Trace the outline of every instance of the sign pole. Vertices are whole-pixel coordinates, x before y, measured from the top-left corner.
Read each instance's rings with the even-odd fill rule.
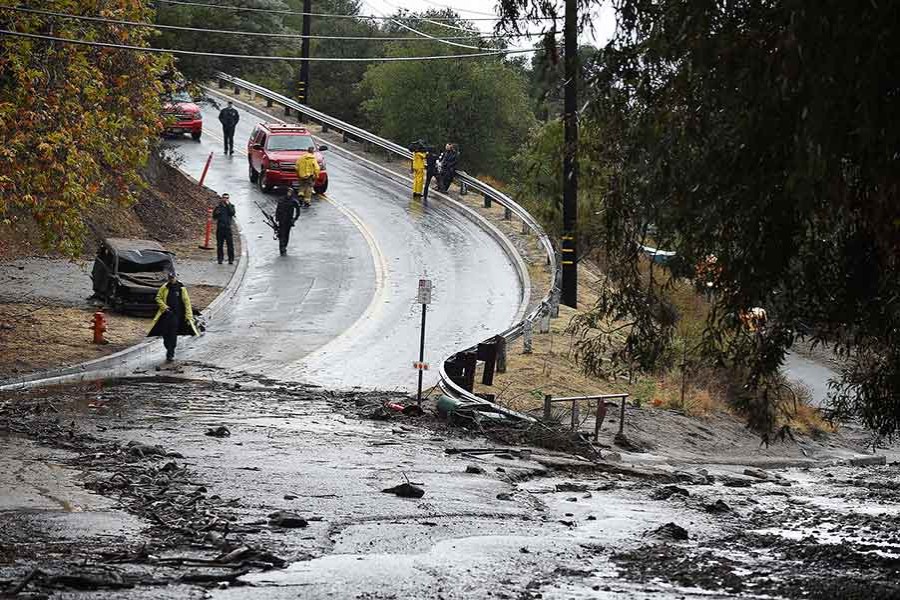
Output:
[[[422,397],[423,371],[428,369],[428,365],[424,361],[425,332],[427,305],[431,303],[432,289],[432,284],[431,280],[423,279],[419,279],[417,302],[422,305],[422,313],[420,331],[420,338],[419,361],[413,365],[418,371],[418,380],[417,403],[421,407]]]
[[[420,343],[419,362],[424,364],[425,329],[427,308],[427,304],[422,303],[421,329],[420,336]],[[421,407],[422,398],[423,370],[421,367],[418,371],[418,381],[417,404]]]

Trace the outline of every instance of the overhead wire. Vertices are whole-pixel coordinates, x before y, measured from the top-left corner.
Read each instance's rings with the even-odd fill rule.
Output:
[[[214,29],[180,26],[116,19],[86,15],[76,15],[44,10],[0,5],[1,10],[71,19],[85,21],[168,30],[221,34],[297,39],[350,40],[385,41],[429,41],[430,36],[404,37],[382,36],[344,36],[310,35],[287,33],[272,33]],[[474,36],[483,39],[502,39],[513,36],[499,35],[474,35],[470,36],[453,36],[437,38],[441,40],[472,40]],[[514,37],[530,37],[535,34],[521,33]],[[478,47],[466,46],[472,48]]]
[[[497,18],[495,14],[475,10],[458,8],[453,6],[436,2],[429,0],[422,0],[427,4],[443,9],[447,9],[452,10],[458,13],[463,13],[472,14]]]
[[[256,12],[275,14],[318,17],[325,18],[364,19],[389,20],[395,18],[381,15],[359,15],[294,11],[286,9],[269,9],[254,7],[241,7],[230,5],[213,4],[183,0],[150,0],[155,3],[211,8],[228,10]],[[472,21],[499,21],[500,17],[465,19]],[[459,19],[452,17],[432,17],[436,21],[456,21]],[[552,17],[537,17],[531,20],[552,20]],[[416,16],[415,18],[424,20],[424,18]]]
[[[163,48],[145,47],[67,38],[0,29],[0,35],[33,39],[69,44],[116,49],[129,50],[150,53],[167,53],[179,55],[203,56],[223,58],[295,62],[305,61],[316,62],[398,62],[433,61],[518,54],[534,52],[536,49],[509,49],[463,54],[420,56],[376,57],[294,57],[219,53]]]

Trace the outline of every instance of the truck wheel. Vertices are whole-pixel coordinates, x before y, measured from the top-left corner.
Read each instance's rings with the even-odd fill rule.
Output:
[[[268,181],[266,169],[262,169],[259,174],[258,178],[258,182],[259,188],[263,193],[269,193],[272,189],[272,185]]]
[[[196,141],[199,141],[201,138],[202,132],[192,132],[191,135],[192,139]]]
[[[258,179],[259,175],[253,168],[251,163],[249,166],[248,164],[249,170],[249,179],[251,183],[256,183]]]

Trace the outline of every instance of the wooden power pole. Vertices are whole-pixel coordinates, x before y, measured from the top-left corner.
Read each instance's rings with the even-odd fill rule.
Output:
[[[311,0],[304,0],[303,8],[302,27],[301,58],[302,58],[301,65],[299,86],[299,101],[303,104],[308,104],[309,98],[309,67],[310,45],[311,15],[312,9]]]
[[[577,82],[579,74],[577,28],[577,0],[565,0],[564,41],[565,66],[564,102],[563,213],[562,258],[562,271],[561,300],[562,304],[575,308],[577,304],[577,243],[576,234],[577,212],[577,173],[578,169],[577,154],[578,140],[577,117]]]

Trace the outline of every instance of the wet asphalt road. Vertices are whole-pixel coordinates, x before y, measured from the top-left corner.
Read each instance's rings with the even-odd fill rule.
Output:
[[[182,348],[179,358],[262,375],[282,380],[309,381],[330,386],[413,390],[417,376],[411,365],[417,359],[420,309],[414,302],[419,277],[434,281],[433,303],[428,312],[426,362],[433,366],[426,377],[426,385],[436,384],[438,360],[511,325],[522,299],[522,287],[516,271],[496,241],[461,215],[435,201],[426,210],[412,200],[408,189],[333,152],[325,152],[330,181],[326,199],[314,200],[313,207],[305,211],[293,232],[288,257],[279,257],[276,244],[254,201],[272,211],[279,193],[264,194],[249,182],[246,143],[254,124],[264,120],[243,110],[235,136],[235,155],[224,157],[216,108],[204,106],[205,131],[200,144],[186,137],[175,141],[185,171],[198,177],[210,152],[215,154],[204,185],[232,197],[250,256],[245,281],[230,307],[211,324],[206,336]]]

